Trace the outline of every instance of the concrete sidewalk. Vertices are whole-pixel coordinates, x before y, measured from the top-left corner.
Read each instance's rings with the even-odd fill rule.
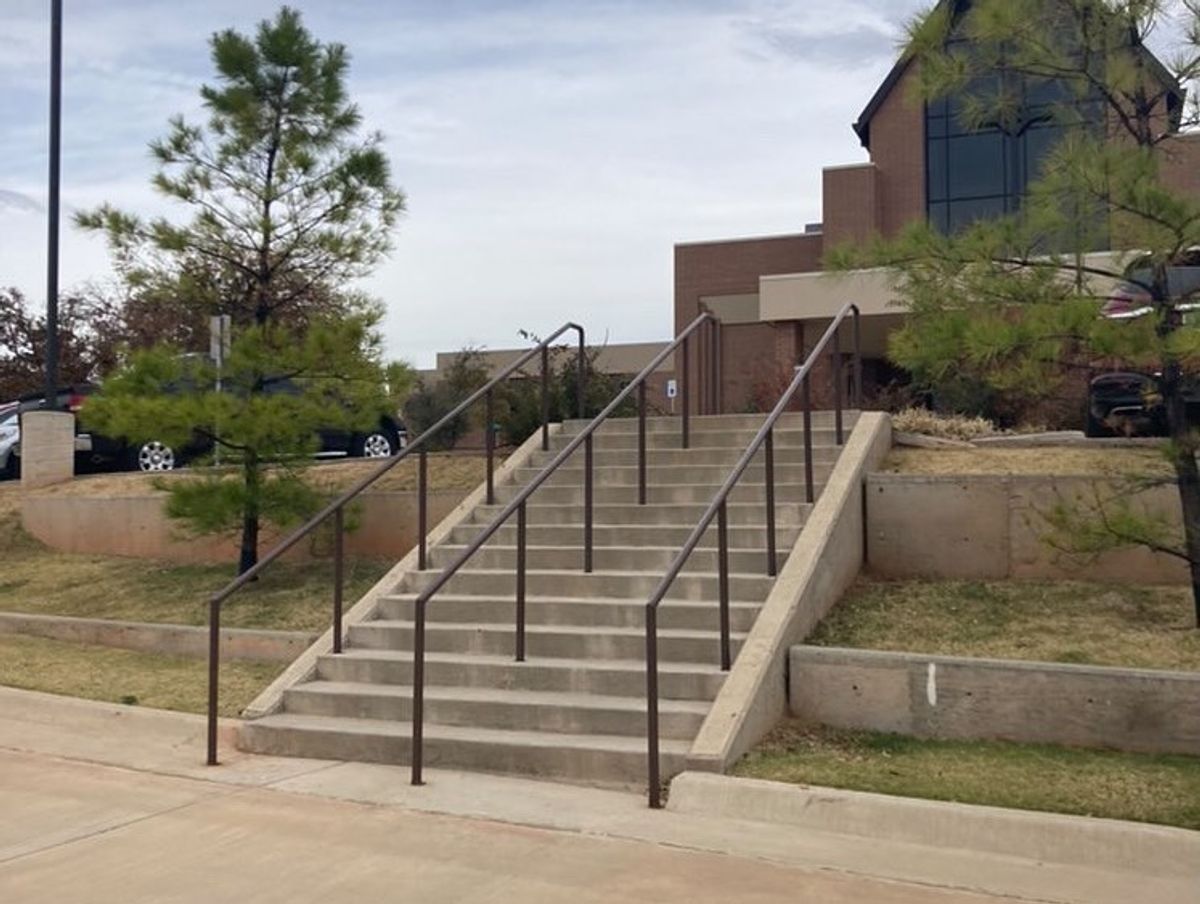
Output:
[[[1101,904],[1150,899],[1158,904],[1198,904],[1200,890],[1154,878],[786,828],[757,822],[647,810],[640,795],[470,774],[429,772],[427,787],[413,789],[403,768],[246,756],[223,745],[224,765],[209,769],[202,764],[203,721],[193,717],[0,689],[0,884],[5,902],[84,900],[91,902],[275,900],[564,901],[721,901],[875,902],[889,904],[1038,900]]]

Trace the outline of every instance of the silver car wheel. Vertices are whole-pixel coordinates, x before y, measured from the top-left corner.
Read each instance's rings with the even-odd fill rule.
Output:
[[[140,447],[138,455],[138,465],[140,470],[144,472],[150,472],[171,471],[175,469],[175,457],[173,449],[160,441],[150,441]]]
[[[394,453],[392,441],[385,433],[374,433],[366,436],[363,443],[363,456],[367,458],[388,458]]]

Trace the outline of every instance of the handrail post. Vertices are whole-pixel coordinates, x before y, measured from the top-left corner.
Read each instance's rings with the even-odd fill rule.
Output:
[[[486,462],[486,500],[488,505],[495,504],[494,481],[494,444],[493,421],[493,393],[489,390],[485,397],[485,440]]]
[[[722,499],[718,511],[718,560],[719,590],[720,658],[722,671],[729,671],[731,667],[729,566],[728,533],[728,517],[726,500]]]
[[[527,513],[526,504],[523,500],[518,509],[517,533],[516,615],[516,624],[515,657],[517,662],[524,662],[526,655],[526,571],[527,543]]]
[[[584,534],[584,573],[593,573],[593,564],[594,474],[594,453],[593,434],[589,433],[585,440]]]
[[[646,615],[646,663],[647,705],[648,783],[649,806],[655,810],[662,807],[659,753],[658,664],[657,635],[657,608],[652,604],[647,606]]]
[[[834,404],[835,410],[835,431],[836,443],[839,447],[844,444],[843,399],[842,374],[842,358],[840,346],[840,328],[833,333],[831,345],[831,361],[833,373]]]
[[[548,345],[543,345],[541,351],[541,407],[542,451],[549,451],[550,446],[549,435],[550,404],[549,397],[549,350]]]
[[[581,328],[579,334],[579,358],[578,365],[577,402],[578,416],[580,420],[586,419],[586,399],[588,382],[587,377],[588,362],[586,356],[586,345],[585,336]]]
[[[209,630],[208,694],[207,709],[207,730],[206,734],[207,750],[206,764],[210,766],[219,765],[217,751],[219,665],[220,649],[220,602],[215,598],[210,601]]]
[[[709,413],[715,415],[720,413],[718,409],[719,330],[718,321],[714,318],[709,325],[710,349],[710,371],[709,375],[710,393],[710,400]]]
[[[766,433],[764,452],[764,464],[766,516],[767,564],[767,574],[772,577],[776,576],[777,570],[775,483],[773,428]]]
[[[415,604],[413,646],[412,734],[411,747],[411,784],[415,786],[423,785],[423,715],[426,603],[419,595]]]
[[[689,424],[690,408],[689,404],[690,372],[689,351],[690,335],[684,338],[682,345],[682,378],[681,393],[682,415],[682,448],[687,450],[690,446]]]
[[[344,508],[338,508],[335,513],[334,526],[335,535],[334,544],[334,589],[333,612],[333,654],[340,654],[342,650],[343,592],[344,582]]]
[[[644,380],[638,387],[638,495],[639,505],[645,505],[647,501],[647,427],[646,423],[647,391]]]
[[[722,383],[723,375],[723,323],[719,320],[714,320],[716,336],[715,342],[716,352],[716,375],[715,379],[716,383],[714,394],[716,401],[716,414],[723,414],[723,387]]]
[[[815,488],[813,468],[812,413],[810,382],[810,377],[806,374],[802,382],[802,396],[804,435],[806,499],[810,505],[815,502]]]
[[[861,411],[863,402],[863,389],[864,377],[862,368],[860,311],[856,304],[853,308],[853,329],[855,362],[854,366],[855,380],[855,401],[856,409]]]
[[[427,528],[428,508],[427,503],[428,481],[427,458],[426,450],[422,448],[419,453],[418,460],[418,570],[423,571],[427,570]]]

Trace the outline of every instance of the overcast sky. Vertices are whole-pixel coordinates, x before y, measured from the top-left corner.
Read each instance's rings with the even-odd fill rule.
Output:
[[[521,344],[518,328],[543,332],[571,318],[611,341],[660,340],[671,333],[673,246],[676,242],[799,231],[821,217],[821,167],[866,160],[850,125],[893,63],[902,21],[925,4],[912,0],[298,0],[307,25],[321,41],[343,41],[352,52],[351,89],[369,127],[384,132],[396,180],[409,196],[409,209],[396,232],[396,251],[364,286],[388,303],[387,350],[427,367],[436,352],[474,345],[496,348]],[[279,6],[262,0],[67,0],[63,183],[66,212],[108,201],[140,213],[171,212],[151,191],[148,141],[163,134],[171,114],[198,115],[198,86],[212,76],[207,37],[230,25],[247,32]],[[0,0],[0,285],[14,285],[39,302],[44,301],[48,0]],[[63,287],[111,277],[104,241],[83,235],[64,225],[62,273]]]

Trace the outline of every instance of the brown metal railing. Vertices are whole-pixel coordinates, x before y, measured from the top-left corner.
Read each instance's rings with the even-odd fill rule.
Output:
[[[586,415],[587,369],[585,330],[582,326],[568,322],[517,359],[376,470],[359,481],[268,552],[256,564],[210,598],[208,699],[207,704],[207,765],[217,765],[217,721],[219,681],[221,607],[224,602],[332,516],[334,521],[333,653],[342,653],[342,620],[344,576],[344,522],[346,506],[412,453],[418,452],[418,556],[420,569],[425,570],[427,562],[427,447],[431,439],[481,399],[485,399],[485,440],[487,501],[494,502],[494,476],[495,430],[493,420],[493,395],[497,387],[537,355],[541,360],[542,449],[549,450],[549,351],[552,343],[567,332],[574,331],[578,334],[578,412],[580,419]]]
[[[646,504],[646,381],[677,348],[681,350],[681,446],[688,449],[690,440],[691,377],[689,370],[689,349],[693,335],[710,347],[717,347],[719,324],[711,314],[702,313],[665,348],[519,492],[449,566],[416,597],[414,616],[411,779],[413,785],[423,784],[423,706],[427,608],[430,601],[492,536],[516,513],[517,519],[515,629],[515,661],[526,661],[526,627],[525,620],[527,503],[535,491],[583,445],[584,449],[584,488],[583,569],[586,574],[593,571],[594,433],[636,390],[638,398],[639,504]],[[701,380],[707,378],[704,399],[716,398],[712,386],[719,381],[719,374],[711,369],[700,373]],[[549,446],[544,432],[543,449]]]
[[[855,402],[861,406],[861,346],[860,313],[856,305],[848,304],[843,307],[802,365],[796,369],[793,379],[717,493],[646,605],[646,647],[648,782],[649,805],[653,808],[661,808],[661,776],[660,769],[657,620],[658,608],[713,521],[717,520],[720,662],[722,671],[729,671],[732,665],[731,646],[727,501],[729,496],[759,451],[763,450],[766,505],[767,574],[775,577],[777,570],[775,523],[774,452],[773,436],[775,426],[797,393],[801,392],[804,430],[806,501],[811,504],[815,499],[813,460],[810,380],[813,368],[824,349],[829,345],[833,367],[836,441],[839,446],[844,443],[842,376],[843,368],[839,336],[843,321],[853,313]]]

